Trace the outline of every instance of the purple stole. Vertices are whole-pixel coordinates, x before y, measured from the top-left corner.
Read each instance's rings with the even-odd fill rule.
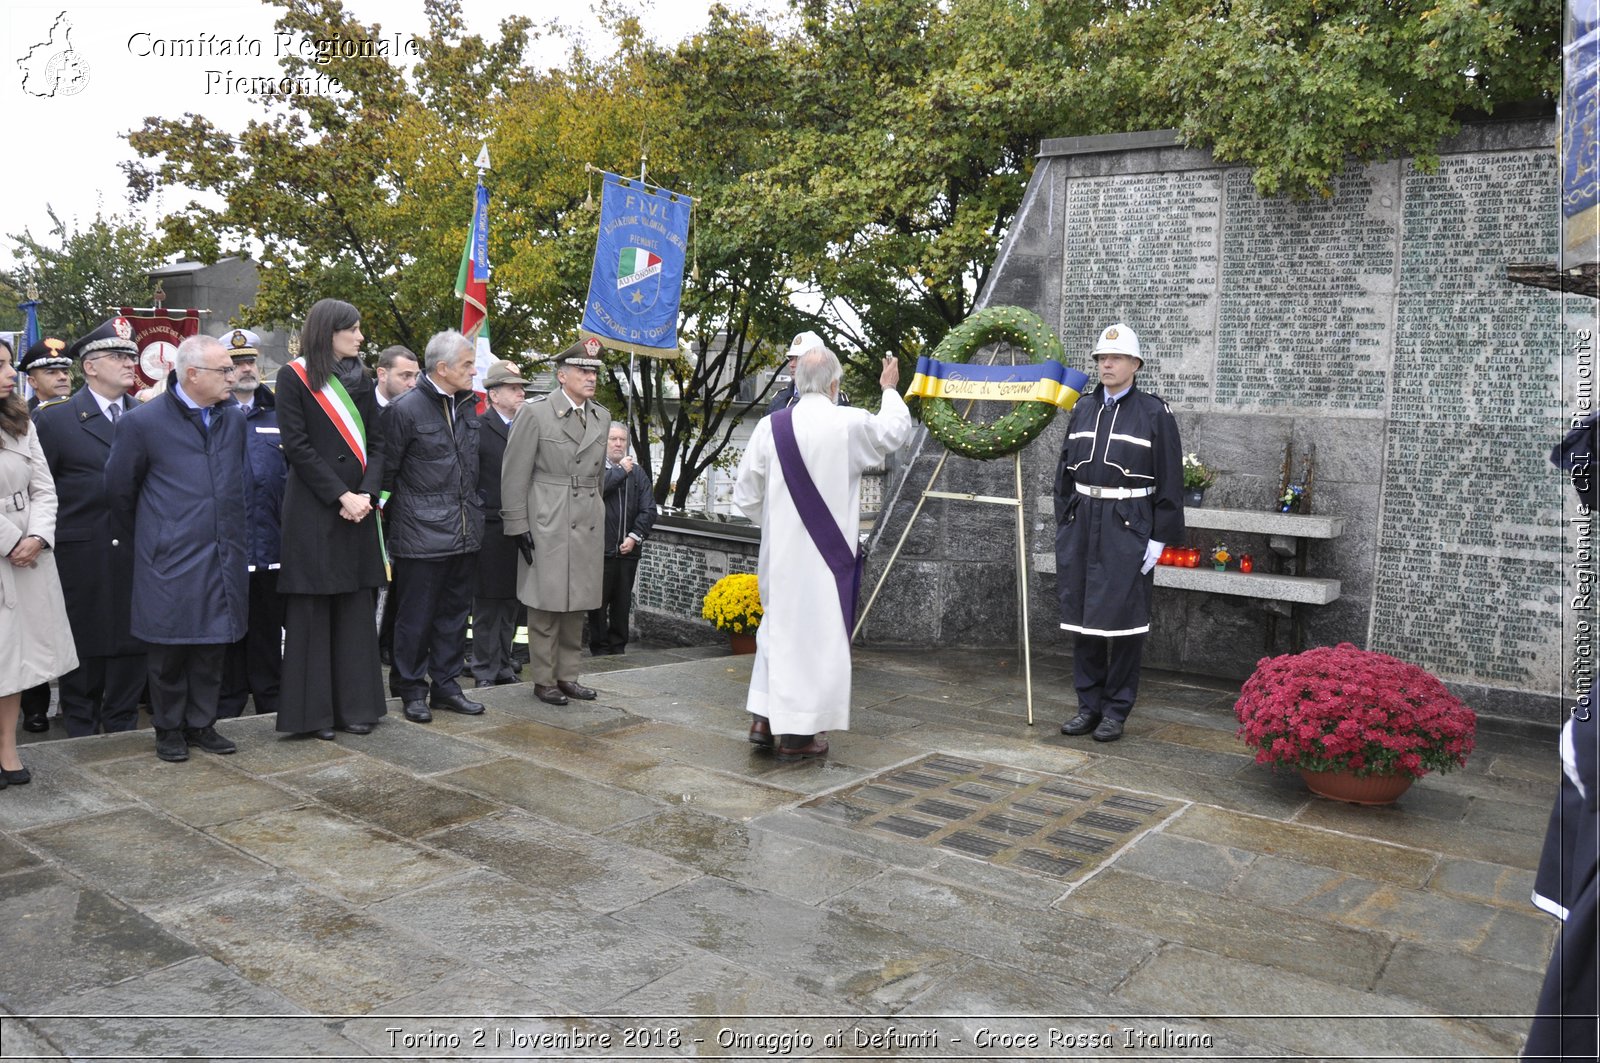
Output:
[[[809,474],[799,451],[792,422],[793,408],[785,408],[771,415],[774,442],[789,493],[804,527],[834,576],[848,642],[853,633],[861,570],[861,557],[847,542]]]

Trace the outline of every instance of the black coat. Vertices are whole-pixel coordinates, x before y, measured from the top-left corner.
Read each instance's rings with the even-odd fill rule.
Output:
[[[133,583],[133,544],[113,539],[104,471],[114,431],[91,392],[83,388],[67,400],[39,406],[34,415],[38,437],[55,482],[58,499],[55,551],[59,576],[79,659],[142,653],[143,648],[129,630]],[[124,410],[133,410],[139,403],[126,395],[120,401]]]
[[[631,473],[625,473],[620,465],[607,466],[601,485],[606,508],[604,528],[606,557],[619,556],[620,543],[630,533],[636,534],[641,542],[647,539],[654,523],[656,510],[649,479],[642,466],[635,464]],[[637,544],[630,556],[639,557]]]
[[[485,519],[483,543],[478,555],[476,596],[483,598],[514,599],[516,595],[518,554],[515,539],[504,534],[501,514],[501,470],[510,427],[491,405],[479,418],[479,487],[483,500]]]
[[[1073,632],[1110,637],[1148,632],[1154,573],[1140,574],[1147,544],[1153,539],[1164,544],[1178,543],[1185,535],[1182,501],[1182,452],[1177,424],[1165,401],[1134,386],[1112,408],[1105,408],[1103,384],[1081,398],[1072,410],[1056,473],[1055,492],[1057,572],[1062,627]],[[1153,494],[1138,498],[1096,498],[1080,493],[1077,486],[1131,489],[1155,488]]]
[[[483,541],[484,513],[478,487],[480,423],[474,408],[477,396],[469,390],[446,397],[425,374],[413,389],[391,403],[384,421],[386,444],[384,490],[389,493],[384,513],[391,556],[420,559],[449,557],[477,552]]]
[[[135,637],[157,644],[225,645],[243,637],[248,623],[248,548],[239,533],[248,520],[249,481],[244,416],[235,403],[213,407],[209,429],[204,426],[201,411],[187,406],[170,384],[167,392],[123,416],[107,461],[105,475],[114,531],[131,531],[134,544],[134,597],[130,628]]]
[[[258,569],[275,569],[279,567],[281,548],[281,509],[288,469],[282,446],[276,413],[276,401],[271,389],[262,384],[255,390],[250,410],[246,413],[247,439],[251,484],[248,536],[251,567]]]
[[[385,578],[376,513],[355,524],[341,517],[339,497],[347,491],[377,496],[383,476],[382,434],[373,381],[353,359],[341,367],[340,377],[366,427],[369,460],[365,468],[291,365],[279,371],[275,392],[280,439],[289,467],[282,508],[283,534],[279,593],[286,594],[336,595],[380,586]]]

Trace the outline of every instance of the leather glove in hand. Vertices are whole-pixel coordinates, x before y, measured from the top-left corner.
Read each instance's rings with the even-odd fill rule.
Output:
[[[525,563],[532,566],[534,555],[534,541],[530,531],[517,534],[517,548]]]

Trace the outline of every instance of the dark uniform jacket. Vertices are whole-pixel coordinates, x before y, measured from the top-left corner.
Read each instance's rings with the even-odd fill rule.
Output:
[[[475,410],[476,396],[470,389],[448,397],[440,392],[430,377],[423,375],[415,387],[391,403],[385,418],[386,449],[384,487],[391,493],[385,505],[386,528],[391,556],[410,558],[440,558],[476,552],[482,544],[484,527],[483,507],[478,488],[480,424]]]
[[[1153,574],[1140,574],[1146,546],[1151,539],[1170,545],[1184,538],[1182,498],[1182,451],[1176,422],[1167,404],[1155,395],[1138,390],[1136,383],[1113,407],[1105,408],[1103,384],[1081,398],[1072,411],[1055,478],[1056,547],[1062,628],[1091,635],[1112,636],[1139,634],[1149,630]],[[1137,498],[1094,497],[1080,492],[1078,488],[1154,489],[1152,494]]]
[[[291,365],[278,373],[275,392],[281,444],[289,466],[282,507],[280,594],[337,595],[382,585],[385,576],[375,513],[356,524],[341,517],[339,499],[346,490],[377,497],[383,476],[383,445],[374,385],[357,360],[350,359],[340,366],[339,378],[350,395],[367,431],[368,463],[366,469]]]
[[[248,518],[248,480],[244,416],[235,404],[220,404],[211,410],[209,429],[204,425],[201,411],[185,405],[169,379],[169,389],[122,419],[105,468],[113,531],[133,535],[135,566],[131,633],[155,644],[228,644],[243,637],[248,623],[248,551],[238,532]]]
[[[114,429],[87,386],[67,399],[41,405],[33,414],[38,437],[55,482],[58,499],[55,551],[59,576],[79,658],[115,656],[145,652],[129,630],[133,583],[133,556],[130,542],[113,543],[105,471]],[[123,410],[130,411],[140,404],[126,395],[120,401]]]
[[[253,569],[278,569],[281,549],[281,510],[288,468],[283,452],[276,412],[276,400],[270,388],[263,384],[254,393],[251,406],[245,417],[251,488],[248,533],[250,562]]]
[[[1535,879],[1534,903],[1563,920],[1523,1053],[1526,1058],[1596,1059],[1597,1025],[1593,1016],[1600,981],[1595,944],[1600,932],[1600,791],[1600,684],[1592,683],[1584,700],[1576,706],[1562,732],[1561,750],[1563,773]],[[1580,500],[1592,514],[1600,503],[1600,467],[1595,450],[1596,415],[1591,414],[1552,451],[1552,463],[1569,472]],[[1588,602],[1583,615],[1592,615],[1593,601]]]
[[[483,501],[485,521],[483,544],[478,556],[476,597],[484,598],[515,599],[517,592],[517,567],[518,553],[516,540],[504,534],[501,513],[501,477],[503,460],[510,428],[497,410],[490,406],[479,416],[479,488]]]
[[[648,537],[654,523],[656,512],[650,482],[642,466],[635,464],[631,473],[626,473],[620,465],[609,466],[605,469],[601,492],[605,500],[605,557],[619,556],[619,548],[623,539],[630,533],[636,534],[641,542]],[[628,556],[638,557],[638,546]]]

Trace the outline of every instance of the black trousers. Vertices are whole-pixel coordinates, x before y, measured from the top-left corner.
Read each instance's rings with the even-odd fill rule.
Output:
[[[81,658],[79,667],[59,677],[61,708],[68,736],[73,737],[132,730],[137,726],[139,700],[147,679],[146,655],[142,654]]]
[[[374,618],[375,592],[371,587],[336,595],[284,594],[285,637],[281,686],[276,730],[285,733],[303,733],[357,723],[374,723],[386,713]]]
[[[1080,709],[1118,721],[1125,721],[1132,709],[1137,695],[1143,647],[1147,636],[1143,634],[1108,637],[1076,633],[1074,640],[1074,679]]]
[[[519,669],[512,660],[512,648],[515,632],[525,619],[526,607],[516,598],[480,598],[474,598],[472,619],[473,637],[473,675],[479,682],[495,682],[515,678]]]
[[[378,645],[381,652],[385,651],[392,654],[396,618],[394,589],[391,583],[386,586],[386,592],[383,598],[381,614],[378,625]]]
[[[227,647],[218,713],[219,717],[232,718],[242,715],[247,698],[253,696],[255,714],[269,714],[278,712],[282,669],[282,646],[284,615],[283,602],[277,591],[278,571],[259,569],[250,573],[248,629],[245,637]]]
[[[463,668],[467,622],[475,584],[476,555],[462,554],[436,559],[397,558],[394,562],[394,585],[390,596],[394,602],[395,626],[390,688],[402,700],[422,699],[430,693],[446,696],[462,693],[458,680]]]
[[[50,684],[46,682],[22,691],[21,696],[21,711],[24,718],[39,717],[47,717],[50,699]]]
[[[226,644],[150,644],[147,654],[152,721],[156,730],[197,729],[210,726],[216,722]]]
[[[622,653],[629,639],[629,615],[631,607],[631,595],[637,573],[639,558],[637,544],[634,551],[627,555],[606,556],[604,560],[602,598],[600,606],[588,613],[588,636],[592,655]]]

